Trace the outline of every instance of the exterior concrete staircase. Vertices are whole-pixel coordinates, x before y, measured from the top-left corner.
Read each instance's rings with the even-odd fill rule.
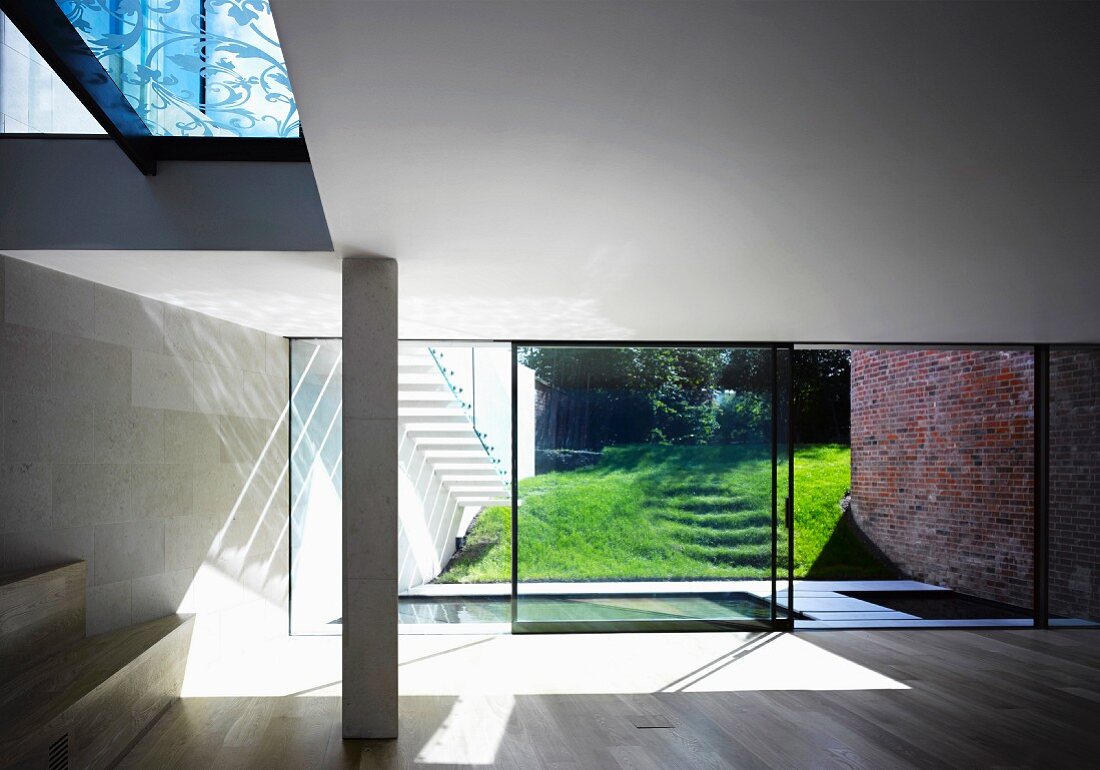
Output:
[[[485,507],[511,504],[510,463],[504,461],[507,451],[500,451],[477,426],[473,395],[457,384],[456,372],[448,366],[447,349],[404,345],[400,349],[398,375],[399,459],[401,468],[415,489],[423,509],[424,523],[441,569],[447,563],[470,522],[479,510]],[[420,575],[414,580],[402,579],[403,588],[432,579],[435,575]],[[497,440],[510,441],[510,437],[500,436]]]

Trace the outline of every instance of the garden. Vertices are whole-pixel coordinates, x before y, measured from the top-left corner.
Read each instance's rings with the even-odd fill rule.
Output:
[[[771,363],[770,350],[643,348],[534,348],[523,351],[522,362],[534,369],[541,389],[536,419],[537,475],[519,482],[518,578],[523,581],[770,579],[772,558]],[[833,351],[797,351],[795,404],[796,432],[794,573],[797,578],[846,579],[890,577],[844,522],[841,504],[850,484],[850,452],[847,446],[847,359]],[[472,523],[463,544],[436,582],[447,583],[509,582],[511,578],[511,509],[505,506],[484,509]],[[780,527],[779,566],[786,569],[786,542]],[[786,464],[778,468],[781,484],[786,478]]]

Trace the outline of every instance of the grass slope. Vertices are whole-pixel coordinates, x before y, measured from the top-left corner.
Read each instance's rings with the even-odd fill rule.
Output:
[[[522,581],[763,578],[770,577],[771,521],[771,473],[769,449],[756,446],[667,447],[646,445],[605,449],[597,466],[574,471],[545,474],[521,481],[519,577]],[[798,577],[874,577],[887,575],[840,521],[839,501],[849,485],[849,450],[839,446],[814,446],[796,451],[796,535],[795,572]],[[510,579],[510,519],[508,507],[483,510],[468,532],[466,548],[454,557],[437,583],[506,582]]]

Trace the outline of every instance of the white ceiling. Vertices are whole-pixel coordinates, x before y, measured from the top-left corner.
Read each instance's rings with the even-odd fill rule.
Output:
[[[340,255],[383,254],[400,262],[400,334],[407,338],[873,341],[1100,341],[1100,45],[1100,3],[906,3],[485,0],[275,0],[276,19],[302,113],[316,181],[336,255],[325,251],[166,251],[135,236],[216,242],[242,232],[266,234],[325,229],[315,205],[285,203],[314,196],[311,183],[290,184],[301,196],[282,194],[270,168],[263,184],[229,163],[217,185],[189,183],[185,164],[166,164],[164,175],[145,180],[111,156],[89,171],[88,147],[76,161],[4,156],[25,183],[9,187],[0,210],[0,232],[34,230],[38,248],[4,253],[276,333],[332,336],[340,333]],[[109,198],[118,226],[102,211],[104,199],[62,173],[74,168],[129,191]],[[43,242],[42,232],[63,232],[76,246]]]
[[[318,187],[337,253],[393,255],[400,263],[403,336],[565,338],[993,341],[1100,338],[1098,247],[1100,236],[1100,170],[1096,4],[764,3],[616,0],[586,2],[274,0],[276,20],[302,114]]]

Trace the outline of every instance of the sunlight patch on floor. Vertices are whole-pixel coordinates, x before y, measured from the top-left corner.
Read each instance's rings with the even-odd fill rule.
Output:
[[[419,763],[434,765],[491,765],[496,762],[499,749],[503,741],[515,702],[512,695],[497,695],[475,698],[457,698],[445,720],[420,750],[415,761]]]
[[[504,696],[538,694],[608,694],[793,690],[864,690],[909,689],[904,684],[819,647],[808,634],[744,633],[687,633],[496,636],[399,636],[399,686],[401,695]],[[339,637],[284,637],[206,666],[189,663],[183,687],[182,697],[333,696],[341,694],[341,646]]]
[[[402,695],[524,694],[613,694],[669,692],[717,692],[774,690],[838,690],[909,689],[903,684],[824,649],[796,635],[772,633],[661,634],[605,634],[456,637],[409,636],[400,638],[400,691]]]
[[[286,636],[258,644],[244,653],[231,655],[205,665],[191,658],[188,663],[180,697],[237,697],[324,696],[339,695],[342,674],[341,651],[341,638],[337,636]]]

